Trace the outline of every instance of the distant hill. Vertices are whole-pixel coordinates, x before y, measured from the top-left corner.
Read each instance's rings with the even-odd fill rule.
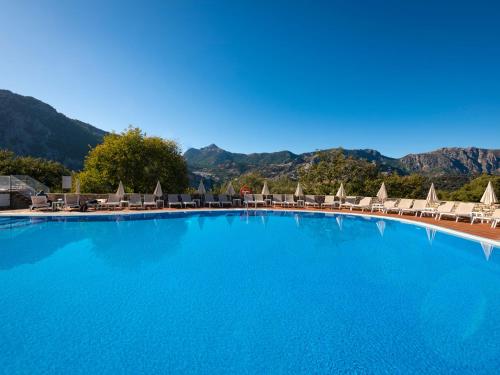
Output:
[[[375,163],[381,171],[396,171],[401,174],[417,173],[428,176],[442,176],[446,175],[471,176],[483,173],[500,174],[500,149],[493,150],[472,148],[444,148],[427,153],[415,154],[410,154],[399,159],[387,157],[375,150],[367,149],[343,150],[345,155],[358,159],[363,159]],[[299,154],[295,154],[289,151],[282,151],[270,153],[254,153],[250,154],[232,153],[212,144],[206,147],[198,149],[192,148],[186,151],[184,155],[191,172],[217,181],[235,177],[243,173],[258,171],[266,177],[270,178],[285,175],[293,178],[297,177],[298,168],[309,163],[314,163],[317,153],[313,152]]]
[[[90,146],[95,146],[101,142],[106,132],[83,122],[69,118],[58,112],[51,106],[35,98],[16,94],[6,90],[0,90],[0,149],[5,148],[13,151],[19,155],[26,155],[46,158],[60,162],[72,169],[80,169],[83,165],[83,161],[88,152]]]

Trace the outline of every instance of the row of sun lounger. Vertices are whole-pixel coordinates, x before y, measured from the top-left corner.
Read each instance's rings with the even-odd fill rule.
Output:
[[[382,203],[375,202],[372,197],[364,197],[357,203],[353,201],[342,201],[332,195],[326,195],[321,203],[316,200],[317,196],[311,195],[306,195],[303,200],[296,200],[293,194],[274,194],[270,196],[265,196],[261,194],[245,194],[243,201],[244,206],[248,208],[263,206],[294,207],[300,206],[319,208],[332,208],[367,211],[380,211],[386,213],[395,213],[400,215],[409,214],[422,217],[427,216],[433,217],[437,220],[444,218],[451,218],[457,220],[465,218],[470,220],[471,224],[479,220],[491,221],[493,228],[500,223],[500,209],[496,209],[491,215],[480,214],[474,211],[475,203],[459,202],[444,202],[437,206],[429,206],[426,200],[412,199],[388,200]],[[97,209],[114,209],[121,208],[125,205],[131,209],[138,209],[157,208],[158,202],[153,194],[142,194],[133,193],[127,195],[127,200],[121,199],[114,194],[110,194],[106,200],[99,200],[95,203],[85,202]],[[190,194],[168,194],[163,205],[172,208],[176,207],[180,208],[197,207],[201,205],[208,207],[233,207],[233,202],[227,195],[221,194],[216,197],[212,194],[205,194],[203,201],[193,199]],[[70,210],[81,208],[80,197],[76,194],[65,194],[62,208]],[[45,196],[33,196],[31,209],[52,209]]]

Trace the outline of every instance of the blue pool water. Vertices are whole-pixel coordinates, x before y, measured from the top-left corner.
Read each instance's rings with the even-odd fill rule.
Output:
[[[166,214],[155,219],[94,218],[86,220],[0,219],[0,374],[129,374],[168,373],[226,374],[337,373],[438,374],[497,373],[500,366],[500,252],[490,246],[395,221],[319,214],[219,212],[215,214]]]

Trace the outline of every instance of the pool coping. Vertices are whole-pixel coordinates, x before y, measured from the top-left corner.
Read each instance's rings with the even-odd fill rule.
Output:
[[[482,243],[491,244],[492,246],[500,248],[500,241],[478,235],[467,233],[459,230],[447,228],[442,226],[408,219],[401,217],[375,215],[370,213],[361,212],[321,211],[293,208],[276,209],[272,208],[253,208],[249,209],[243,208],[218,208],[216,209],[198,208],[192,209],[161,210],[123,211],[107,211],[85,212],[30,212],[16,213],[12,211],[0,212],[0,217],[26,218],[37,217],[54,217],[58,218],[71,217],[71,218],[80,217],[113,216],[132,216],[137,215],[154,216],[160,214],[174,214],[182,213],[184,214],[206,212],[245,212],[249,211],[278,212],[284,212],[313,213],[322,214],[326,216],[334,216],[338,215],[363,217],[397,221],[408,224],[431,229],[458,237]]]

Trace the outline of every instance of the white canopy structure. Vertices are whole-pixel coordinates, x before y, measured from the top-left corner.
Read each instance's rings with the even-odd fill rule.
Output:
[[[227,195],[233,196],[237,194],[236,193],[231,181],[230,181],[227,186],[225,193]]]
[[[121,180],[120,180],[118,188],[116,192],[116,196],[120,199],[123,199],[125,195],[124,187]]]
[[[267,181],[265,181],[263,187],[261,194],[264,195],[269,195],[271,194],[269,188],[268,189],[268,185]]]
[[[432,183],[427,196],[426,200],[428,204],[430,204],[438,202],[438,198],[435,189],[434,184]]]
[[[204,185],[203,183],[203,179],[201,179],[197,190],[197,193],[201,195],[206,194],[206,190]]]
[[[497,199],[493,186],[491,181],[490,180],[487,186],[487,187],[480,200],[480,202],[486,205],[492,205],[498,202]]]
[[[157,182],[153,195],[160,199],[163,195],[162,187],[161,186],[160,181]]]
[[[387,190],[386,191],[385,183],[383,182],[379,190],[376,195],[380,202],[384,202],[388,197]]]
[[[298,197],[303,197],[304,195],[302,187],[300,183],[299,181],[294,195]]]

